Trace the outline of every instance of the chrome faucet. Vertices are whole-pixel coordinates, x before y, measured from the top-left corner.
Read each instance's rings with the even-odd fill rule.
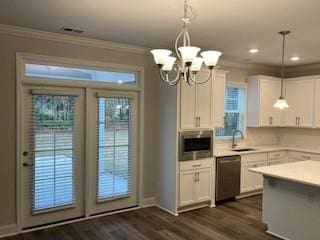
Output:
[[[235,130],[233,133],[232,140],[232,148],[234,148],[238,145],[237,144],[235,140],[235,137],[236,133],[240,133],[241,135],[242,140],[244,137],[244,136],[243,132],[239,130]]]

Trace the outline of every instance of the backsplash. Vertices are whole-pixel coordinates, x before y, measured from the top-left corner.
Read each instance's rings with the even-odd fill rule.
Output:
[[[247,128],[246,133],[246,137],[245,139],[237,140],[238,146],[236,147],[246,147],[262,145],[274,145],[278,144],[278,141],[279,129],[273,128]],[[231,140],[216,140],[214,144],[214,148],[219,149],[226,149],[231,148]]]
[[[283,128],[279,129],[279,134],[278,136],[279,144],[283,146],[302,148],[314,150],[320,150],[320,129],[306,129],[286,128]]]

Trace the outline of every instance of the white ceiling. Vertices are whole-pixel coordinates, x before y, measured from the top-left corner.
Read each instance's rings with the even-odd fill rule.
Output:
[[[270,65],[279,65],[281,56],[281,37],[276,32],[287,29],[292,31],[287,40],[287,59],[293,55],[299,55],[302,59],[297,63],[287,62],[287,64],[306,64],[320,62],[320,16],[319,12],[320,6],[320,0],[189,0],[196,12],[197,17],[190,27],[191,40],[193,44],[204,49],[215,49],[223,52],[223,59],[241,62],[260,63]],[[5,24],[25,27],[54,32],[62,32],[61,27],[66,26],[85,30],[82,36],[155,48],[172,48],[177,34],[180,30],[183,0],[65,0],[0,0],[0,23]],[[250,55],[247,50],[252,47],[258,47],[261,51],[256,55]]]

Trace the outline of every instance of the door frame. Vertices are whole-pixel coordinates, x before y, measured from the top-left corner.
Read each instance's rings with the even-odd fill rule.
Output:
[[[83,60],[61,57],[57,57],[27,53],[16,52],[16,57],[16,219],[17,223],[16,232],[19,233],[24,232],[22,224],[23,220],[22,183],[22,179],[21,175],[22,171],[21,159],[22,147],[22,121],[23,123],[21,107],[23,88],[26,85],[60,87],[71,87],[76,86],[85,90],[85,125],[85,134],[84,138],[85,146],[84,160],[89,158],[89,147],[87,135],[88,127],[90,123],[87,111],[89,102],[88,99],[88,90],[93,89],[127,91],[135,91],[138,96],[138,138],[137,148],[138,152],[137,157],[137,187],[138,207],[142,207],[143,203],[143,184],[144,174],[143,170],[144,162],[144,109],[145,105],[144,100],[144,79],[145,75],[144,71],[144,67],[132,65],[127,65],[95,61]],[[137,84],[134,86],[110,84],[80,80],[60,80],[41,78],[34,78],[25,76],[25,63],[49,64],[60,64],[66,66],[83,67],[110,70],[135,72],[137,75]],[[83,219],[91,219],[89,206],[90,190],[90,178],[86,178],[84,189],[85,194],[84,203],[85,215]],[[88,164],[84,163],[86,175],[90,171]],[[105,213],[100,214],[105,216]]]

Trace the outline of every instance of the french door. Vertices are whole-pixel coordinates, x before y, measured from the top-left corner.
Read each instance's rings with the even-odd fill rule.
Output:
[[[84,99],[83,90],[79,89],[47,88],[36,87],[38,88],[25,87],[22,104],[23,116],[23,128],[22,136],[24,140],[22,145],[24,150],[22,160],[22,186],[23,192],[22,196],[23,212],[22,224],[24,228],[32,227],[80,217],[84,214],[83,178],[84,172],[84,157],[83,159],[84,140],[83,136],[84,130]]]
[[[137,128],[137,97],[135,93],[108,91],[90,91],[90,129],[89,133],[90,151],[90,177],[90,203],[89,210],[91,214],[95,214],[137,206]]]
[[[22,118],[22,147],[23,151],[21,160],[22,172],[22,189],[21,200],[23,212],[22,217],[22,228],[28,228],[82,217],[122,209],[137,206],[137,145],[138,141],[137,134],[137,94],[128,92],[106,91],[98,91],[73,88],[65,88],[24,86],[21,107],[23,111]]]

